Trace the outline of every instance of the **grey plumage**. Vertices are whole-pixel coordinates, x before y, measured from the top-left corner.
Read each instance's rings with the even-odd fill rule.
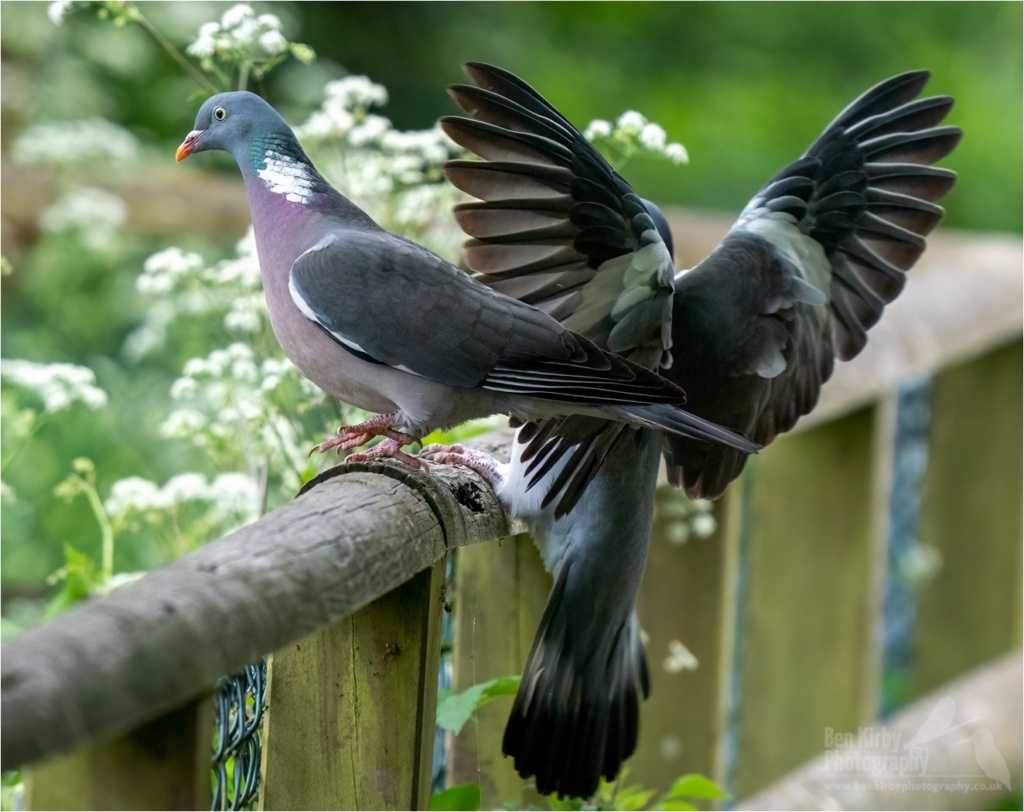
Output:
[[[525,419],[572,413],[599,415],[637,425],[653,425],[753,451],[757,446],[738,435],[684,413],[681,390],[649,370],[611,354],[534,307],[483,286],[429,250],[385,231],[323,179],[305,155],[287,124],[266,102],[249,92],[216,95],[204,103],[177,158],[208,149],[222,149],[234,155],[245,180],[271,322],[284,351],[306,377],[333,396],[383,416],[356,429],[343,427],[337,439],[320,447],[346,447],[376,433],[389,438],[380,449],[410,460],[398,450],[400,444],[471,418],[502,413]]]
[[[813,408],[836,357],[849,360],[863,348],[868,330],[898,293],[943,211],[935,202],[953,186],[954,172],[930,166],[956,147],[960,129],[938,126],[953,104],[947,96],[914,101],[929,77],[924,71],[899,75],[872,88],[841,112],[803,157],[773,177],[752,200],[716,251],[693,269],[673,275],[668,227],[656,207],[642,200],[553,107],[522,80],[498,68],[471,62],[465,69],[478,87],[456,85],[449,93],[473,118],[447,117],[441,121],[449,135],[488,162],[454,161],[447,171],[454,184],[482,200],[457,207],[456,215],[467,234],[466,261],[484,283],[528,300],[607,348],[620,328],[616,351],[660,371],[687,391],[688,411],[768,443]],[[595,725],[589,700],[601,709],[635,707],[646,690],[642,650],[622,630],[634,622],[632,612],[649,542],[651,497],[657,473],[655,446],[662,443],[671,482],[696,497],[717,497],[740,472],[748,455],[705,443],[616,426],[590,417],[573,416],[527,423],[520,428],[503,496],[532,529],[556,583],[508,725],[504,746],[523,776],[536,775],[539,790],[586,796],[596,790],[599,774],[611,779],[636,746],[635,726]],[[587,586],[575,588],[568,571],[586,560]],[[603,633],[596,635],[590,624],[596,597],[602,604]]]

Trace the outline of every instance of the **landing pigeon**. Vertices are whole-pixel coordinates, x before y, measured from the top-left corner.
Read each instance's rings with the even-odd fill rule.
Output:
[[[345,427],[317,448],[346,450],[381,435],[383,442],[355,458],[392,456],[418,467],[419,461],[400,450],[435,429],[493,414],[508,414],[523,420],[575,413],[600,416],[638,426],[654,427],[729,445],[748,454],[759,447],[738,434],[683,412],[684,393],[652,372],[600,348],[536,308],[487,287],[422,246],[389,233],[337,191],[318,173],[281,116],[261,98],[247,91],[214,95],[200,107],[193,130],[177,150],[176,159],[213,149],[229,152],[241,168],[249,203],[272,328],[286,355],[308,379],[332,396],[380,415],[356,426]]]
[[[481,282],[538,307],[601,346],[658,371],[687,390],[689,411],[767,444],[812,409],[836,359],[854,358],[886,305],[896,297],[943,211],[935,202],[953,187],[955,173],[931,166],[955,148],[962,131],[940,124],[954,103],[948,96],[915,100],[930,76],[924,71],[901,74],[870,89],[839,114],[801,158],[774,176],[751,201],[716,250],[693,269],[673,274],[669,226],[655,205],[641,199],[560,113],[521,79],[499,68],[471,62],[465,69],[477,86],[455,85],[449,93],[472,118],[445,117],[441,124],[450,137],[486,160],[449,162],[446,174],[455,185],[481,201],[458,205],[455,214],[468,236],[465,258]],[[523,777],[534,776],[539,792],[584,797],[594,794],[601,776],[611,780],[636,747],[640,697],[648,694],[647,670],[634,608],[648,549],[659,453],[663,448],[670,481],[694,497],[717,498],[743,468],[746,453],[577,415],[527,423],[519,429],[502,496],[530,528],[555,581],[505,733],[503,748]]]

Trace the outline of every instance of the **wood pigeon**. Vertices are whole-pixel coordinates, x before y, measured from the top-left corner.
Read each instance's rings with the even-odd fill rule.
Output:
[[[308,379],[332,396],[380,415],[359,425],[346,427],[316,448],[346,450],[380,435],[386,439],[358,459],[390,455],[417,467],[420,463],[400,449],[435,429],[493,414],[509,414],[523,421],[568,414],[592,415],[727,444],[746,454],[759,447],[736,432],[720,428],[683,410],[684,393],[655,373],[595,345],[535,307],[474,281],[469,275],[422,246],[389,233],[338,192],[315,169],[282,117],[257,95],[242,91],[215,95],[201,105],[194,127],[176,152],[179,161],[196,152],[216,149],[228,152],[236,159],[245,182],[272,328],[286,355]],[[642,266],[658,253],[660,243],[631,261]]]
[[[836,359],[856,357],[886,304],[895,299],[944,211],[935,202],[953,187],[955,173],[931,165],[953,150],[962,135],[957,127],[939,126],[954,103],[950,97],[917,98],[930,76],[925,70],[894,76],[867,91],[840,113],[803,155],[764,184],[713,253],[691,270],[672,271],[668,225],[654,205],[641,199],[558,111],[521,79],[499,68],[471,62],[465,69],[476,84],[450,87],[450,95],[471,116],[441,119],[446,133],[485,161],[452,160],[445,171],[454,184],[480,201],[457,205],[455,215],[468,236],[464,257],[480,282],[538,307],[596,344],[656,370],[685,389],[689,411],[766,444],[812,409]],[[519,428],[502,496],[533,532],[554,583],[505,733],[503,747],[523,777],[535,776],[538,792],[587,797],[597,789],[600,776],[611,780],[636,747],[640,697],[648,694],[648,674],[634,608],[648,549],[659,458],[664,453],[670,482],[693,497],[716,498],[743,469],[746,452],[576,415],[530,422]]]

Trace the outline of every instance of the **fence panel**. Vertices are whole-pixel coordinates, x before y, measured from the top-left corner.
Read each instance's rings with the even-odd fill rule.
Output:
[[[551,576],[545,572],[537,548],[526,533],[489,544],[463,548],[457,554],[454,595],[455,615],[453,689],[458,692],[488,680],[522,673],[551,587]],[[447,781],[449,786],[467,783],[480,784],[483,808],[495,808],[514,801],[520,809],[541,799],[516,773],[511,760],[502,755],[502,737],[512,702],[512,697],[501,697],[477,711],[459,734],[451,739]]]
[[[867,409],[807,432],[783,437],[754,461],[745,483],[748,489],[741,543],[740,606],[738,619],[736,708],[735,772],[728,782],[737,797],[744,797],[821,751],[824,727],[853,730],[863,721],[863,689],[872,637],[869,621],[874,604],[874,528],[877,509],[873,484],[875,410]]]
[[[204,696],[162,716],[112,741],[92,744],[33,767],[26,771],[25,809],[48,810],[203,810],[211,808],[211,741],[213,713],[210,697]]]
[[[265,721],[260,808],[268,810],[305,809],[425,809],[429,807],[444,578],[444,559],[353,615],[273,654],[268,669],[268,709]]]
[[[920,530],[921,540],[935,546],[941,556],[941,570],[921,590],[913,651],[914,663],[912,691],[917,696],[1020,643],[1022,548],[1022,344],[1018,341],[983,357],[939,373],[934,380],[929,455]]]

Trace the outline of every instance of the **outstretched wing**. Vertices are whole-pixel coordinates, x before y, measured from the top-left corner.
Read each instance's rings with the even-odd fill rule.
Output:
[[[687,350],[666,375],[688,390],[690,411],[744,433],[763,445],[790,428],[816,404],[821,386],[831,375],[834,358],[848,360],[862,351],[869,330],[905,286],[905,274],[925,250],[926,238],[944,214],[937,202],[953,185],[956,173],[931,165],[951,152],[962,135],[958,127],[939,126],[954,103],[950,97],[917,98],[930,76],[926,71],[898,75],[870,89],[839,114],[801,158],[773,177],[746,207],[719,247],[705,261],[676,278],[674,340]],[[664,438],[670,480],[693,496],[716,498],[743,467],[745,455],[719,452],[703,444]]]
[[[464,252],[466,263],[486,285],[539,307],[604,348],[651,368],[671,364],[672,242],[665,219],[654,205],[642,200],[563,116],[525,82],[501,69],[472,62],[465,69],[478,86],[455,85],[449,93],[474,118],[444,117],[441,125],[456,142],[479,155],[485,161],[451,161],[445,171],[454,185],[481,200],[455,207],[456,218],[469,237]],[[575,416],[526,424],[520,431],[517,448],[533,486],[557,466],[558,473],[545,495],[545,505],[558,497],[557,516],[567,514],[625,426],[585,417]]]
[[[473,118],[444,117],[441,125],[454,140],[486,160],[482,161],[450,161],[445,172],[453,184],[481,201],[456,206],[455,216],[471,239],[465,245],[466,262],[484,284],[547,311],[570,328],[610,350],[651,367],[661,362],[669,351],[673,268],[671,255],[652,214],[633,190],[554,108],[517,77],[497,68],[470,62],[465,69],[480,87],[457,85],[449,89],[452,96]]]

